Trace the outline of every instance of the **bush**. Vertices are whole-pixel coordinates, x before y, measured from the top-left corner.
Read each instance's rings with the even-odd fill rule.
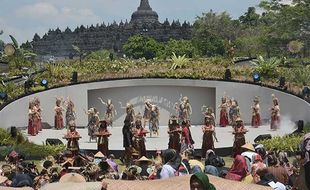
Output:
[[[271,139],[269,139],[258,142],[259,144],[263,144],[266,149],[269,150],[275,149],[279,150],[288,151],[295,151],[299,150],[299,146],[303,136],[296,135],[292,135],[288,136],[289,135],[281,137],[280,136],[276,136]]]

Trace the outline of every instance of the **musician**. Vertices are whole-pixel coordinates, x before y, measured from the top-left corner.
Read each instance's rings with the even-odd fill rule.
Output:
[[[271,130],[275,130],[279,127],[280,121],[280,109],[278,99],[274,96],[276,95],[272,94],[272,102],[273,104],[271,108],[271,124],[270,126]]]
[[[236,120],[236,125],[232,127],[234,127],[234,132],[233,130],[234,137],[233,150],[232,155],[233,159],[236,155],[241,155],[242,151],[242,146],[246,143],[245,138],[245,134],[249,131],[245,129],[243,122],[239,116]]]
[[[173,116],[169,119],[168,130],[169,138],[168,149],[173,149],[177,151],[178,152],[180,152],[181,144],[180,145],[182,129],[180,127],[178,123],[178,121],[177,117]]]
[[[73,155],[77,155],[79,152],[79,145],[78,141],[81,137],[79,133],[76,131],[76,127],[75,122],[71,121],[69,123],[69,130],[65,136],[63,137],[68,141],[67,144],[67,150],[71,151]]]
[[[108,130],[107,128],[108,124],[106,120],[104,120],[99,122],[99,128],[97,134],[96,132],[97,140],[97,150],[104,154],[103,155],[107,156],[108,154],[109,149],[108,148],[109,143],[109,139],[108,139],[111,134]]]
[[[254,105],[250,108],[252,108],[252,127],[258,128],[261,124],[260,109],[259,101],[259,97],[255,96],[254,101]]]
[[[214,145],[213,134],[215,130],[215,126],[212,123],[212,117],[210,115],[206,115],[205,118],[205,124],[206,125],[202,126],[203,137],[202,148],[202,158],[205,158],[207,150],[211,149],[214,150]]]

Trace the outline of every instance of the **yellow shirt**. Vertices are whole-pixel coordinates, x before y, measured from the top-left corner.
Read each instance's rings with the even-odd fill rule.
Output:
[[[200,167],[202,172],[204,172],[205,168],[204,170],[204,166],[200,161],[196,160],[189,160],[190,167],[192,168],[194,166],[199,166]]]

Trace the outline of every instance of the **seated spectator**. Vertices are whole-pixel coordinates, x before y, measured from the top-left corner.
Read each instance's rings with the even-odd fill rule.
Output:
[[[278,181],[287,186],[289,177],[287,171],[282,166],[278,165],[278,161],[275,155],[273,154],[267,156],[268,165],[267,169],[268,173],[270,173],[275,177],[276,181]]]
[[[286,189],[285,185],[277,181],[273,174],[269,173],[267,168],[262,168],[264,169],[258,169],[257,172],[256,172],[259,177],[260,180],[257,183],[257,184],[266,186],[270,186],[274,189],[281,190],[286,190]]]
[[[248,174],[247,163],[246,165],[246,160],[243,156],[239,155],[238,154],[235,158],[232,166],[225,177],[227,179],[238,181],[242,181]]]
[[[203,173],[197,173],[193,175],[192,175],[190,179],[190,189],[193,190],[216,190],[215,186],[212,184],[211,184],[207,175]]]
[[[15,187],[33,187],[33,181],[29,175],[24,173],[24,169],[20,164],[17,168],[17,173],[13,179],[12,181],[12,185],[10,186]]]
[[[258,154],[255,151],[254,146],[250,143],[246,143],[248,144],[244,144],[242,147],[243,151],[241,155],[245,157],[247,162],[248,170],[251,174],[251,167],[253,163],[253,162],[252,158],[256,155]]]
[[[173,149],[167,149],[162,152],[162,159],[164,164],[160,172],[160,179],[164,179],[172,177],[177,176],[176,171],[178,170],[181,163],[181,158],[179,154]]]
[[[203,172],[204,170],[204,166],[201,161],[201,156],[197,154],[195,155],[194,156],[192,152],[188,154],[189,162],[188,160],[191,169],[192,171],[192,173]]]
[[[218,173],[218,176],[223,177],[226,175],[227,171],[227,170],[225,167],[224,169],[225,163],[224,159],[217,155],[216,155],[214,151],[210,149],[211,150],[208,150],[206,154],[205,167],[210,166],[215,166],[218,172],[216,172],[215,172],[213,167],[211,167],[205,168],[205,172],[207,170],[208,172],[213,171],[212,175],[216,175]]]
[[[215,176],[220,176],[218,169],[214,166],[210,165],[206,165],[205,168],[205,173],[208,174]]]
[[[141,169],[141,171],[140,176],[146,179],[148,178],[151,172],[151,168],[150,166],[152,165],[152,161],[147,158],[144,156],[143,156],[138,160],[136,161],[137,167],[138,165]]]
[[[118,172],[118,164],[114,161],[115,157],[114,154],[110,154],[107,161],[112,168],[117,172]]]
[[[254,183],[258,183],[256,182],[260,181],[260,179],[257,173],[257,170],[266,168],[266,165],[264,164],[262,159],[260,155],[258,154],[256,155],[254,155],[252,167],[251,174],[253,178]]]

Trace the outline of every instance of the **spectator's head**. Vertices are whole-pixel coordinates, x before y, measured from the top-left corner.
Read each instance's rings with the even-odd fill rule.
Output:
[[[191,176],[190,181],[190,189],[193,190],[214,190],[216,189],[213,184],[210,183],[209,180],[208,176],[205,174],[201,172],[199,173],[195,173],[195,174]]]
[[[206,159],[210,158],[212,155],[215,155],[215,153],[212,149],[208,149],[210,150],[207,150],[206,155]]]
[[[273,154],[269,154],[267,157],[268,166],[274,166],[278,164],[278,161],[275,155]]]

